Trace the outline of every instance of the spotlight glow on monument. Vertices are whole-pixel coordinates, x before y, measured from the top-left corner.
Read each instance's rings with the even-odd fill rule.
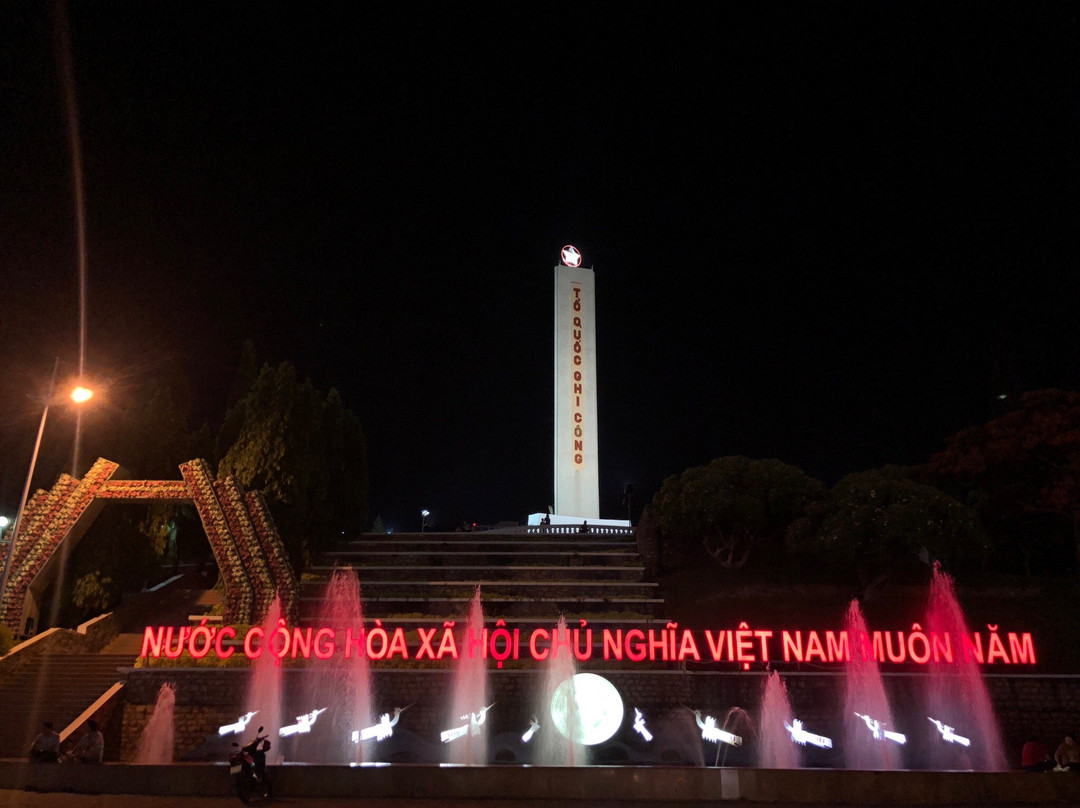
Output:
[[[790,725],[785,722],[785,727],[789,733],[793,742],[800,745],[811,745],[825,749],[831,749],[833,745],[831,739],[825,736],[817,735],[804,730],[802,721],[797,719],[793,719]]]
[[[617,732],[623,721],[624,709],[623,701],[616,688],[606,679],[596,674],[580,673],[561,683],[552,694],[550,709],[554,725],[561,734],[571,741],[589,746],[601,743],[609,739]],[[576,720],[571,727],[570,715],[576,711]],[[577,709],[572,711],[569,701],[573,697]]]

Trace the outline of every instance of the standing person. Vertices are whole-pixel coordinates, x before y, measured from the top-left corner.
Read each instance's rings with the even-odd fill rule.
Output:
[[[1076,743],[1072,734],[1067,734],[1062,743],[1055,752],[1054,759],[1058,767],[1062,769],[1080,770],[1080,744]]]
[[[30,759],[35,762],[57,762],[59,757],[60,735],[54,730],[52,721],[44,721],[43,730],[35,739],[30,751]]]
[[[103,758],[104,744],[103,734],[98,729],[97,722],[91,718],[88,722],[88,730],[72,750],[71,756],[83,763],[101,763]]]

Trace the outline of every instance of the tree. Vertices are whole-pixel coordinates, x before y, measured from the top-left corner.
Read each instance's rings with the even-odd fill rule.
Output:
[[[219,475],[233,475],[247,488],[261,490],[268,500],[294,564],[300,569],[318,551],[325,548],[345,531],[361,529],[366,519],[368,478],[366,444],[358,417],[344,407],[336,390],[331,390],[324,399],[308,379],[300,383],[294,367],[286,361],[275,367],[264,365],[246,395],[226,415],[222,444],[224,448],[218,469]]]
[[[754,460],[740,456],[717,458],[707,465],[691,468],[666,480],[653,500],[650,510],[658,522],[664,539],[663,545],[669,566],[673,555],[687,556],[688,545],[699,544],[710,557],[726,569],[741,569],[755,548],[781,537],[790,523],[803,512],[807,505],[822,494],[824,486],[797,468],[777,460]]]
[[[854,567],[865,599],[905,561],[937,559],[948,562],[983,557],[988,548],[975,514],[963,504],[938,489],[912,480],[904,469],[894,466],[847,475],[839,481],[824,498],[809,505],[805,515],[793,522],[787,532],[786,542],[790,552],[827,559],[842,566]]]
[[[1030,572],[1033,559],[1041,557],[1047,567],[1060,567],[1062,545],[1071,544],[1076,561],[1080,566],[1080,393],[1048,389],[1023,394],[1019,408],[983,425],[966,429],[947,439],[945,450],[933,456],[925,470],[927,478],[967,499],[976,509],[988,533],[998,538],[1006,552],[1017,552],[1022,556],[1026,571]]]

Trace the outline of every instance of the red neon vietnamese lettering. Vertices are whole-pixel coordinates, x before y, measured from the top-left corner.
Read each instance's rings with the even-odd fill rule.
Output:
[[[298,627],[294,627],[291,644],[291,655],[293,659],[297,658],[298,654],[305,659],[310,659],[311,654],[313,631],[309,626],[305,631]]]
[[[258,626],[252,626],[245,635],[244,646],[244,650],[245,656],[249,659],[256,659],[260,658],[263,652],[262,641],[265,633],[262,627]],[[256,639],[260,640],[258,646],[253,646],[252,641]]]
[[[207,626],[207,620],[205,617],[196,628],[191,630],[188,643],[188,651],[193,659],[200,659],[205,657],[213,647],[213,637],[217,630],[217,627],[211,628]]]
[[[1024,633],[1019,637],[1013,632],[1009,632],[1008,636],[1014,664],[1036,664],[1036,659],[1032,636],[1030,633]]]
[[[827,631],[826,635],[827,657],[830,662],[847,662],[851,660],[851,652],[849,635],[847,631],[842,631],[838,633],[831,631]]]
[[[148,626],[145,627],[141,652],[142,657],[149,657],[159,658],[162,653],[165,630],[164,626],[155,628]]]
[[[572,637],[568,628],[564,627],[560,631],[557,627],[552,633],[552,644],[551,649],[553,658],[559,658],[560,649],[563,649],[568,657],[572,655]]]
[[[487,659],[487,651],[488,629],[484,627],[480,633],[476,633],[471,627],[467,631],[467,657]]]
[[[997,625],[987,625],[990,630],[987,662],[992,665],[997,659],[1007,664],[1012,664],[999,634]]]
[[[667,657],[666,636],[662,630],[657,637],[655,630],[650,628],[648,632],[648,639],[647,643],[648,653],[648,657],[650,661],[656,661],[657,658],[656,653],[659,649],[662,661],[667,661]]]
[[[164,654],[166,658],[173,659],[179,658],[182,654],[184,650],[184,645],[190,632],[190,627],[181,627],[176,631],[177,639],[177,644],[174,650],[170,646],[174,633],[174,629],[170,626],[166,632],[164,644]]]
[[[932,656],[931,645],[927,635],[922,630],[920,624],[913,624],[907,640],[907,654],[911,661],[917,664],[927,664]]]
[[[744,669],[749,667],[749,663],[754,661],[753,652],[753,633],[746,622],[740,622],[738,631],[734,632],[735,638],[736,651],[734,660],[744,664]]]
[[[808,636],[806,646],[804,661],[808,662],[813,661],[816,657],[818,661],[824,662],[827,661],[824,649],[819,634],[815,631],[811,631]]]
[[[932,656],[935,663],[945,662],[950,663],[954,663],[954,656],[951,635],[946,633],[940,635],[932,631],[931,636]]]
[[[793,660],[799,662],[803,661],[802,639],[801,632],[791,632],[784,630],[781,634],[782,639],[783,657],[785,662],[789,662]]]
[[[618,629],[614,633],[609,629],[605,628],[602,633],[603,653],[604,660],[623,660],[622,635],[622,629]]]
[[[573,646],[575,658],[579,661],[586,661],[590,659],[592,655],[592,650],[593,634],[592,629],[587,627],[587,621],[581,619],[581,628],[575,628],[573,632],[574,638]],[[580,642],[583,636],[585,640],[583,649]]]
[[[396,627],[391,636],[388,650],[385,658],[390,659],[396,655],[402,659],[408,659],[408,651],[405,638],[404,631],[401,627]]]
[[[529,645],[531,657],[537,661],[545,661],[551,652],[548,646],[541,649],[537,648],[537,639],[542,638],[545,643],[549,642],[550,638],[549,632],[543,628],[536,628],[530,635]]]
[[[314,643],[314,653],[316,658],[321,660],[331,658],[335,650],[334,638],[335,640],[335,631],[330,628],[324,627],[315,632]]]
[[[685,661],[688,657],[696,661],[700,661],[701,657],[696,643],[690,630],[684,629],[682,633],[678,654],[678,661]]]
[[[984,662],[984,658],[982,640],[981,636],[976,633],[969,635],[963,635],[962,640],[964,656],[965,662],[971,661],[972,657],[980,664]]]
[[[443,624],[444,629],[439,648],[436,654],[436,659],[441,659],[448,654],[451,659],[458,659],[458,651],[456,641],[452,630],[456,621],[448,621]]]
[[[625,646],[625,654],[628,659],[636,662],[644,660],[647,655],[644,633],[639,629],[631,629],[626,633]]]
[[[723,630],[718,631],[715,639],[711,631],[706,630],[705,633],[707,643],[713,661],[721,661],[724,640],[727,632]]]
[[[234,647],[223,648],[223,642],[227,636],[230,639],[235,639],[236,635],[235,629],[231,626],[220,627],[214,640],[214,648],[216,656],[220,659],[227,659],[231,657],[235,651]]]
[[[764,662],[769,662],[768,641],[774,634],[771,630],[754,630],[754,636],[760,640],[761,654],[760,659]]]
[[[432,641],[437,631],[437,628],[426,629],[422,626],[417,629],[421,645],[415,657],[417,660],[425,658],[425,654],[428,659],[435,659],[435,654],[432,645]]]
[[[906,659],[906,650],[903,632],[895,632],[897,639],[898,650],[894,650],[892,639],[893,632],[884,632],[885,650],[889,661],[895,663],[903,663]]]

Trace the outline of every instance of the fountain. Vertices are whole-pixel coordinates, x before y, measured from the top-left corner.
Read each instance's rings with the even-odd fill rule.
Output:
[[[244,712],[257,712],[259,724],[265,728],[264,733],[276,743],[282,723],[282,696],[283,672],[280,659],[268,650],[273,632],[278,628],[281,617],[280,597],[276,595],[269,609],[262,627],[264,632],[263,651],[253,664],[244,706]],[[274,762],[281,762],[280,744],[275,744],[271,752]]]
[[[786,689],[778,671],[774,670],[766,680],[761,701],[758,738],[758,765],[763,768],[799,768],[799,753],[793,744],[787,728],[794,721]]]
[[[936,735],[938,752],[930,762],[934,768],[968,768],[987,771],[1003,771],[1008,769],[1000,732],[983,678],[976,661],[965,646],[965,638],[971,637],[965,617],[957,599],[953,579],[941,570],[939,563],[934,562],[927,613],[927,633],[931,638],[949,636],[952,640],[952,661],[943,653],[931,662],[926,695],[927,718],[938,728],[928,727]]]
[[[330,705],[332,709],[306,744],[305,759],[311,762],[336,763],[365,762],[365,748],[370,753],[370,744],[351,741],[352,733],[370,726],[373,720],[370,663],[363,642],[354,642],[347,659],[343,650],[305,675],[304,704],[313,708]],[[320,606],[319,625],[333,629],[337,636],[364,637],[364,623],[361,590],[356,571],[350,566],[334,569]]]
[[[904,738],[894,731],[893,720],[877,662],[874,657],[865,621],[858,600],[853,598],[845,617],[845,628],[851,644],[850,658],[845,667],[844,727],[845,731],[844,756],[847,769],[862,769],[894,770],[900,767],[900,742],[897,737]]]
[[[173,763],[174,736],[175,686],[170,683],[163,683],[160,688],[153,711],[139,741],[135,762],[142,765],[159,765]]]
[[[484,628],[484,621],[480,586],[477,586],[471,603],[463,641],[460,647],[455,673],[450,712],[447,717],[447,729],[442,736],[443,742],[448,746],[447,761],[454,764],[475,765],[487,763],[486,723],[487,712],[492,706],[487,699],[487,673],[482,641]]]
[[[551,648],[537,712],[541,717],[541,728],[535,763],[540,765],[575,766],[588,764],[586,747],[574,737],[580,737],[580,718],[574,678],[576,667],[565,616],[560,615],[551,643]],[[567,731],[560,731],[559,724]]]

